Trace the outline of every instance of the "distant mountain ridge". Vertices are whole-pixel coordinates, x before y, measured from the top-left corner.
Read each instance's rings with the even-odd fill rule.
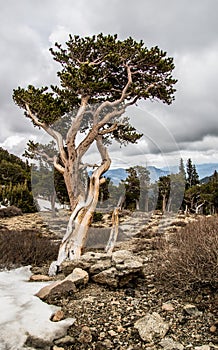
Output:
[[[111,178],[111,179],[115,186],[119,184],[121,180],[125,180],[127,178],[128,174],[124,168],[119,168],[115,169],[111,169],[107,171],[104,175],[105,176]],[[170,172],[166,170],[164,170],[157,168],[154,166],[148,166],[147,169],[149,170],[150,174],[150,178],[151,182],[155,182],[156,181],[162,176],[166,176],[170,174]]]
[[[216,169],[218,172],[218,163],[203,163],[201,164],[195,164],[197,172],[199,176],[199,179],[204,179],[202,178],[208,177],[212,175]],[[171,173],[177,173],[178,171],[178,166],[172,166],[168,168],[165,167],[161,169],[163,170],[170,170]]]
[[[178,173],[178,166],[171,166],[167,168],[166,167],[162,168],[158,168],[154,166],[148,166],[147,169],[149,170],[150,174],[150,178],[152,183],[156,181],[162,176],[166,176],[172,173],[174,173],[172,174]],[[196,164],[196,169],[198,173],[200,179],[204,179],[203,178],[212,176],[215,170],[217,170],[218,172],[218,163],[204,163],[200,164]],[[113,181],[114,185],[118,185],[121,180],[125,180],[128,175],[128,174],[124,168],[119,168],[115,169],[111,169],[107,171],[104,175],[104,176],[109,177]]]
[[[202,164],[196,164],[196,169],[199,175],[199,178],[202,179],[205,177],[210,176],[212,176],[215,170],[217,170],[218,172],[218,163],[204,163]]]

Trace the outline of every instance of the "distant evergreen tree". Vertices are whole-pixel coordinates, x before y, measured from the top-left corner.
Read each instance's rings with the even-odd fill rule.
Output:
[[[2,204],[6,206],[14,205],[15,206],[21,209],[23,213],[29,213],[36,212],[37,210],[32,194],[32,193],[29,189],[26,181],[23,183],[19,183],[15,185],[14,186],[11,182],[10,184],[3,187],[1,187],[1,192],[0,199]]]
[[[164,214],[167,209],[167,203],[169,199],[170,193],[170,183],[171,185],[170,175],[166,175],[168,176],[161,176],[158,181],[158,189],[159,191],[157,205],[157,209],[162,210],[162,211]]]
[[[198,184],[199,184],[199,177],[197,172],[196,169],[195,165],[192,164],[192,160],[189,158],[187,162],[187,168],[186,166],[187,176],[186,189],[187,189]]]
[[[24,213],[29,212],[35,212],[37,209],[35,205],[31,190],[31,176],[30,167],[28,162],[24,162],[18,157],[12,154],[5,150],[0,147],[0,203],[5,206],[14,205],[20,208]]]
[[[196,185],[199,184],[199,176],[197,172],[196,167],[197,166],[193,165],[193,169],[192,180],[192,185]]]
[[[179,173],[185,180],[186,178],[186,173],[183,159],[181,157],[179,167]]]
[[[68,205],[70,204],[69,197],[67,191],[66,185],[65,184],[63,175],[55,169],[54,170],[54,186],[57,197],[59,201],[62,205]]]
[[[180,200],[180,209],[177,205],[177,209],[183,210],[184,211],[185,209],[184,194],[186,186],[186,173],[183,159],[181,157],[179,165],[179,170],[178,174],[175,174],[176,178],[176,186],[174,186],[174,192],[178,191],[177,192],[178,194],[176,197],[179,203]],[[175,195],[174,196],[175,198]]]
[[[137,175],[137,174],[136,170],[132,167],[130,167],[130,168],[126,170],[129,175],[128,176],[124,182],[126,192],[125,195],[125,202],[124,207],[127,209],[133,210],[138,209],[138,206],[140,194],[140,181]]]
[[[139,179],[140,185],[140,191],[139,204],[139,208],[141,211],[145,211],[148,212],[149,208],[149,198],[148,193],[149,195],[150,177],[150,173],[148,169],[142,166],[137,166],[133,168],[136,170],[137,175]]]

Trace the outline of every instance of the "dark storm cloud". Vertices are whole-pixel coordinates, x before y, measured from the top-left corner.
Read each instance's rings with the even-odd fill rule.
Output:
[[[121,39],[131,36],[138,40],[143,40],[148,47],[157,45],[175,59],[175,67],[174,76],[178,79],[176,99],[172,106],[166,106],[160,103],[155,103],[146,102],[141,105],[148,116],[133,118],[134,125],[144,133],[144,141],[130,150],[122,149],[123,156],[136,155],[141,150],[156,155],[161,151],[173,155],[179,148],[185,152],[194,152],[197,147],[201,152],[199,158],[212,153],[215,157],[218,140],[218,108],[217,104],[218,96],[217,86],[218,74],[218,25],[217,20],[218,4],[217,0],[192,1],[158,0],[138,0],[134,2],[129,0],[83,0],[75,2],[68,0],[46,0],[42,1],[24,0],[17,1],[9,0],[1,5],[0,22],[0,32],[1,36],[0,47],[1,62],[0,67],[0,117],[1,121],[0,136],[0,143],[8,145],[11,141],[10,136],[16,134],[20,135],[19,149],[35,131],[30,122],[23,117],[22,112],[12,103],[12,90],[19,85],[24,86],[31,84],[40,86],[56,82],[56,74],[57,68],[48,50],[56,41],[64,43],[68,38],[68,34],[90,35],[99,33],[112,34],[117,33]]]

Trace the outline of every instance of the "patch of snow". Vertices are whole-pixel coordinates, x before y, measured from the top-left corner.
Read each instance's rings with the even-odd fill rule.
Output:
[[[0,272],[0,303],[1,307],[0,318],[0,350],[7,350],[5,349],[15,350],[28,349],[24,345],[28,336],[29,335],[47,341],[51,341],[64,335],[65,335],[67,328],[74,323],[75,319],[70,318],[57,322],[50,321],[50,316],[60,308],[53,305],[49,305],[41,301],[38,297],[34,296],[41,288],[48,284],[48,282],[28,282],[29,278],[31,274],[29,266],[13,270]]]
[[[51,211],[51,202],[45,199],[41,198],[36,198],[36,200],[39,206],[41,212],[42,211]],[[62,205],[58,202],[55,203],[55,208],[57,209],[61,209],[62,207]]]

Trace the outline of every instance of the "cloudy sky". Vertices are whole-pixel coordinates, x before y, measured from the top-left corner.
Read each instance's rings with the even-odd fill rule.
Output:
[[[137,40],[143,40],[148,47],[157,45],[174,58],[176,68],[173,75],[178,79],[176,99],[170,107],[157,102],[145,102],[132,109],[131,114],[135,126],[145,135],[138,145],[122,149],[112,146],[111,151],[114,158],[114,166],[129,166],[132,162],[160,166],[168,164],[178,164],[179,158],[183,156],[185,162],[190,156],[194,163],[218,162],[218,23],[217,19],[218,7],[218,0],[180,0],[81,0],[77,1],[69,0],[8,0],[1,3],[0,22],[0,85],[0,117],[1,121],[0,136],[0,146],[6,148],[11,152],[19,155],[23,153],[26,141],[30,138],[40,137],[37,131],[14,104],[12,100],[12,91],[19,86],[25,87],[29,84],[42,86],[56,82],[56,75],[57,67],[49,52],[49,48],[53,46],[56,41],[63,43],[68,40],[68,33],[87,36],[101,32],[105,34],[118,34],[120,39],[130,36]]]

